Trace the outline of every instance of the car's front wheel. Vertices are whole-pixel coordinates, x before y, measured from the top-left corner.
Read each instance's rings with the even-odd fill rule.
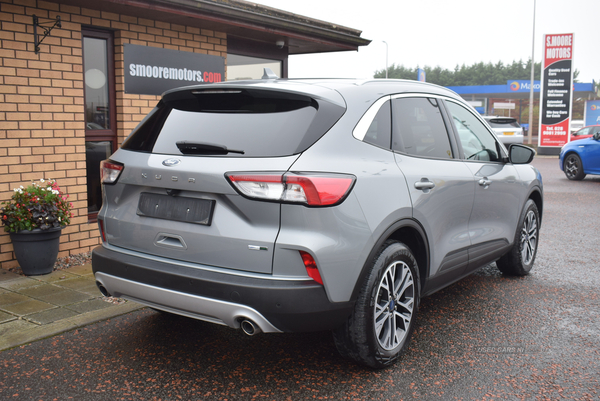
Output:
[[[521,215],[515,236],[514,244],[510,251],[496,261],[496,265],[501,272],[506,275],[510,275],[523,276],[528,274],[533,266],[538,247],[540,222],[539,212],[537,206],[533,200],[529,199],[527,202]]]
[[[586,175],[584,172],[582,163],[581,159],[577,154],[571,153],[565,157],[563,165],[563,170],[567,178],[571,180],[582,180]]]
[[[344,325],[333,332],[336,346],[339,352],[345,357],[374,368],[382,368],[393,364],[406,349],[413,331],[419,302],[419,280],[417,263],[409,248],[404,244],[394,241],[388,241],[382,247],[369,268],[369,272],[361,289],[353,312]]]

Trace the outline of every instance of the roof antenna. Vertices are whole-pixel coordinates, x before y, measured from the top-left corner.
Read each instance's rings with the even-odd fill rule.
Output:
[[[260,79],[278,79],[279,77],[269,68],[264,68],[264,72],[262,78]]]

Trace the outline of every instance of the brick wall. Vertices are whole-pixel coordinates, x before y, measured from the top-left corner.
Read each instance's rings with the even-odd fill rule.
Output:
[[[74,207],[71,225],[64,229],[61,238],[59,257],[87,252],[100,243],[96,222],[88,222],[85,151],[84,96],[83,82],[81,26],[110,29],[114,32],[115,75],[116,79],[117,132],[119,144],[157,102],[158,96],[124,94],[123,44],[129,43],[226,57],[227,43],[225,34],[197,27],[177,25],[164,22],[38,0],[0,0],[0,202],[9,199],[14,188],[42,178],[56,179],[63,190],[69,195]],[[39,54],[34,54],[32,18],[34,14],[43,19],[54,19],[60,14],[62,27],[53,29],[40,46]],[[0,266],[6,269],[17,266],[8,234],[0,231]]]

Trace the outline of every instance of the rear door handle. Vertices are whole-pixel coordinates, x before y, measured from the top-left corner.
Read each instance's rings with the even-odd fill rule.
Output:
[[[423,190],[423,192],[427,193],[432,189],[435,187],[435,183],[434,183],[430,181],[426,178],[423,178],[419,181],[414,183],[414,187],[419,190]]]

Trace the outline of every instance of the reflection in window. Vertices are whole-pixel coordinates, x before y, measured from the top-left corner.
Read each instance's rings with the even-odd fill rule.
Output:
[[[102,204],[100,173],[100,163],[101,161],[109,158],[112,153],[112,141],[86,141],[86,159],[88,198],[88,213],[94,213],[99,211]]]
[[[393,149],[408,154],[418,156],[449,159],[453,157],[452,151],[447,131],[436,99],[432,98],[399,98],[393,100],[393,116],[392,120],[393,130]]]
[[[86,122],[86,129],[93,130],[110,129],[109,102],[109,92],[107,82],[108,67],[107,64],[107,41],[104,39],[85,37],[83,39],[84,59],[85,73],[84,77],[86,110],[85,114]]]
[[[367,131],[363,141],[389,150],[391,141],[391,107],[389,101],[382,105]]]
[[[234,80],[257,79],[261,79],[264,73],[264,68],[270,68],[278,77],[282,77],[282,60],[276,60],[229,54],[227,56],[227,80],[230,81]]]
[[[473,113],[462,106],[450,101],[446,103],[456,128],[466,160],[497,161],[501,154],[501,150],[493,136],[484,125]]]

